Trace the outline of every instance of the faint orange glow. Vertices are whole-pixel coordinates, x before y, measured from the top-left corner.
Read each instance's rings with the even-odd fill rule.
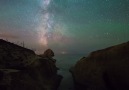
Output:
[[[44,27],[39,26],[38,29],[39,27],[38,36],[38,40],[41,45],[46,46],[48,45],[48,43],[46,35],[47,32]]]
[[[39,43],[43,45],[43,46],[47,46],[48,44],[47,39],[42,37],[41,39],[40,37]]]

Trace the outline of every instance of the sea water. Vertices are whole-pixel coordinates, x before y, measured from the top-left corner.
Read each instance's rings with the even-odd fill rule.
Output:
[[[79,55],[81,54],[77,55],[58,55],[54,58],[57,60],[56,64],[59,69],[60,67],[60,70],[58,70],[58,74],[62,75],[63,77],[62,81],[58,90],[73,90],[74,86],[73,85],[73,79],[71,73],[70,74],[69,69],[75,65],[78,60],[84,56],[85,55]]]

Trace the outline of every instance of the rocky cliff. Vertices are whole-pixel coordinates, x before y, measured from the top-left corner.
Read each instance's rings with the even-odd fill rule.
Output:
[[[96,51],[91,53],[88,57],[84,57],[76,63],[76,64],[71,70],[75,84],[75,90],[129,90],[129,42],[114,46],[101,50]]]
[[[33,52],[33,51],[20,46],[14,44],[0,39],[0,90],[57,90],[58,87],[63,76],[57,75],[57,68],[55,64],[52,60],[45,58],[40,57]]]

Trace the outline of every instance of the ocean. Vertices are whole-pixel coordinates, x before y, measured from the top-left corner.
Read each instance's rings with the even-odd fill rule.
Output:
[[[73,88],[73,79],[71,73],[69,71],[70,68],[75,65],[78,60],[79,60],[84,56],[86,55],[82,55],[78,54],[80,55],[58,55],[54,58],[57,60],[56,65],[59,69],[60,67],[60,70],[58,70],[58,74],[62,75],[63,77],[62,81],[58,90],[73,90],[74,86]]]

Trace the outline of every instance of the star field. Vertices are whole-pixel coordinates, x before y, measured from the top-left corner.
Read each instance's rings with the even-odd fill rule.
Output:
[[[93,51],[94,50],[105,48],[110,46],[129,41],[129,0],[19,0],[0,0],[0,38],[7,39],[10,41],[15,42],[21,42],[25,41],[26,47],[31,48],[35,48],[37,53],[42,53],[45,49],[50,48],[51,48],[57,53],[65,52],[66,55],[66,53],[73,54],[79,54]]]

